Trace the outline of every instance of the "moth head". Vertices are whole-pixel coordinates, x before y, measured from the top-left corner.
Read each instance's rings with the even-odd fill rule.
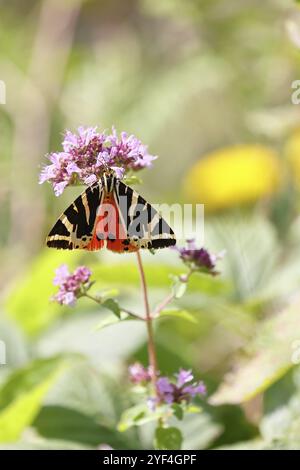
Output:
[[[105,175],[107,177],[113,177],[111,176],[117,177],[116,173],[112,168],[106,167],[103,173],[103,177]]]

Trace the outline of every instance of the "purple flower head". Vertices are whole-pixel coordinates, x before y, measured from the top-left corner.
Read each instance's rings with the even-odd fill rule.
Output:
[[[157,381],[157,389],[159,396],[161,400],[162,401],[169,404],[173,403],[175,400],[175,390],[176,388],[173,383],[171,383],[169,379],[166,377],[160,377]]]
[[[164,377],[160,377],[157,381],[157,386],[159,393],[164,394],[169,394],[173,392],[173,388],[174,386],[170,381],[168,378],[163,376]]]
[[[63,264],[55,271],[56,274],[53,280],[53,284],[57,286],[59,286],[63,284],[67,279],[70,275],[67,265]]]
[[[74,271],[73,275],[74,281],[78,283],[79,284],[83,284],[88,283],[91,275],[91,271],[88,268],[84,266],[80,266]]]
[[[197,395],[205,395],[206,393],[206,388],[205,384],[201,381],[202,382],[194,383],[194,384],[183,387],[182,392],[183,394],[193,398]]]
[[[87,286],[91,275],[91,271],[84,266],[78,267],[71,275],[66,265],[62,265],[56,270],[56,274],[54,279],[53,284],[59,287],[58,292],[51,299],[55,301],[62,305],[74,306],[78,297],[80,296],[81,292],[83,286]]]
[[[133,364],[128,367],[130,381],[136,384],[142,383],[146,383],[151,381],[151,372],[150,368],[145,368],[141,363],[137,362]]]
[[[220,273],[215,269],[217,261],[224,256],[224,251],[216,255],[210,253],[204,248],[197,248],[194,240],[187,240],[187,247],[173,247],[178,251],[183,262],[193,269],[193,270],[203,272],[214,276]]]
[[[110,134],[103,132],[98,132],[97,127],[89,128],[79,127],[76,134],[69,131],[65,132],[64,139],[62,143],[63,151],[49,154],[48,157],[51,163],[43,168],[40,175],[40,184],[48,181],[53,184],[54,191],[57,196],[61,195],[66,186],[80,183],[89,185],[97,181],[106,169],[110,168],[114,170],[118,178],[122,178],[127,171],[136,171],[150,166],[156,157],[149,154],[146,146],[142,144],[140,140],[135,137],[124,132],[119,136],[114,128]]]
[[[170,404],[174,403],[189,402],[190,400],[198,395],[203,395],[207,392],[205,386],[203,382],[195,382],[193,375],[189,370],[180,369],[179,373],[174,375],[177,379],[176,384],[168,378],[163,376],[158,378],[157,383],[157,389],[160,403],[165,403]]]
[[[194,378],[192,373],[191,370],[180,369],[178,374],[176,374],[177,380],[177,385],[178,387],[182,387],[185,384],[192,381],[193,379]]]

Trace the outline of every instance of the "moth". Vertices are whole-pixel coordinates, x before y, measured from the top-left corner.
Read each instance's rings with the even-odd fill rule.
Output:
[[[93,251],[101,249],[105,247],[114,252],[120,253],[137,251],[142,248],[153,249],[168,247],[176,244],[176,239],[173,231],[157,210],[135,191],[119,179],[117,177],[113,170],[106,170],[97,182],[88,187],[63,213],[57,221],[46,239],[47,246],[59,249],[81,249]]]

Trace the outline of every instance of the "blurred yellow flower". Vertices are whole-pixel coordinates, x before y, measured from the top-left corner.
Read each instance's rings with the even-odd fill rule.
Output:
[[[258,145],[239,145],[218,150],[205,156],[192,167],[187,174],[184,180],[184,195],[191,201],[205,204],[205,209],[211,211],[223,209],[257,201],[263,197],[270,195],[276,190],[279,184],[281,171],[277,155],[271,149]],[[300,158],[299,160],[299,172],[300,170]]]
[[[291,168],[292,172],[292,176],[295,183],[298,189],[300,189],[300,129],[296,129],[292,134],[288,140],[285,146],[285,156]]]

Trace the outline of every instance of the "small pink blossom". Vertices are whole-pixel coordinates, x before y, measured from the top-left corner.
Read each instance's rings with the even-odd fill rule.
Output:
[[[176,379],[163,376],[158,372],[156,383],[157,396],[152,396],[148,397],[147,402],[150,410],[154,411],[157,405],[165,403],[170,405],[174,403],[190,402],[194,397],[207,394],[205,384],[201,381],[195,381],[191,370],[180,369],[178,373],[175,375]],[[136,362],[128,367],[130,381],[136,384],[141,384],[145,385],[150,383],[153,377],[150,367],[146,368],[138,362]]]
[[[59,291],[51,299],[62,305],[74,306],[78,297],[80,296],[82,287],[87,286],[90,280],[91,272],[87,267],[83,266],[78,267],[71,275],[66,265],[62,265],[56,270],[56,274],[53,281],[53,284],[59,287]]]
[[[183,262],[194,270],[215,276],[220,273],[216,269],[216,264],[218,260],[222,259],[225,253],[224,251],[218,254],[213,254],[204,248],[203,247],[199,248],[195,245],[195,240],[191,239],[192,240],[187,240],[187,247],[173,247],[179,254]],[[186,282],[185,278],[182,276],[182,282]]]
[[[129,373],[129,377],[132,382],[136,384],[150,382],[151,380],[151,372],[150,368],[146,368],[141,364],[139,362],[133,363],[135,364],[130,365],[128,369]]]

